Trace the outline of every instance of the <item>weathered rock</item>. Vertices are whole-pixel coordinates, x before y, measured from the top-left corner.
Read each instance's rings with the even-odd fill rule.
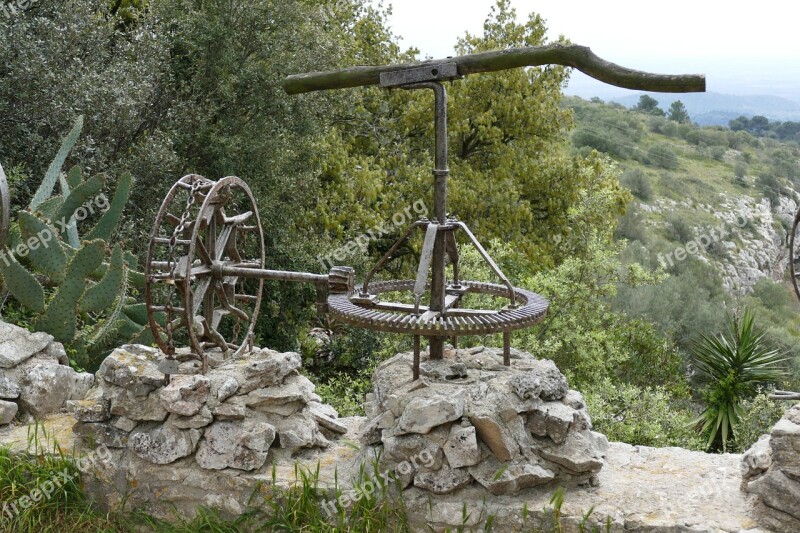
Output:
[[[414,477],[413,483],[417,487],[427,490],[436,494],[446,494],[467,486],[472,483],[472,477],[466,469],[462,468],[453,469],[447,466],[443,466],[440,470],[433,472],[417,472]]]
[[[542,392],[542,381],[541,377],[531,372],[514,375],[509,382],[515,394],[522,400],[529,400],[540,397]]]
[[[383,441],[385,454],[396,462],[410,461],[417,471],[434,471],[438,470],[442,467],[444,456],[441,446],[421,435],[417,434],[409,434],[384,438]]]
[[[213,422],[214,418],[211,411],[207,406],[203,406],[197,414],[187,417],[174,414],[169,415],[168,423],[170,423],[180,429],[200,429],[209,425]]]
[[[333,418],[327,415],[331,411],[318,407],[324,405],[315,402],[315,404],[309,404],[308,410],[309,412],[320,426],[335,433],[343,435],[347,433],[348,430],[346,426],[338,422]]]
[[[121,416],[138,421],[164,421],[170,413],[162,405],[157,392],[152,392],[145,397],[136,396],[133,391],[124,389],[115,389],[110,396],[110,410],[112,415]]]
[[[140,423],[136,421],[123,416],[119,416],[117,417],[112,417],[111,424],[112,426],[125,432],[129,433]]]
[[[555,473],[538,465],[530,464],[526,462],[503,463],[491,458],[478,465],[469,467],[468,471],[481,485],[494,495],[513,495],[526,488],[546,484],[555,479]]]
[[[281,353],[266,349],[257,349],[253,352],[226,362],[215,369],[218,374],[224,374],[235,379],[240,386],[236,394],[243,395],[255,390],[281,384],[285,378],[300,367],[301,361],[299,354],[293,352]]]
[[[170,424],[149,423],[140,425],[130,434],[128,446],[136,455],[154,464],[163,465],[169,464],[181,458],[191,455],[195,450],[202,434],[202,430],[194,429],[182,430]]]
[[[788,417],[792,416],[789,412],[774,427],[771,434],[771,443],[770,441],[772,461],[781,472],[790,478],[800,481],[800,424],[795,423]]]
[[[401,431],[412,433],[419,433],[424,434],[430,432],[435,427],[461,418],[464,411],[464,395],[457,395],[449,397],[438,394],[426,396],[418,396],[412,399],[406,406],[399,420],[398,427]]]
[[[18,385],[5,376],[0,375],[0,399],[6,399],[6,400],[18,398],[20,393],[20,389]]]
[[[477,434],[481,441],[485,443],[497,458],[502,461],[508,461],[519,456],[520,452],[519,447],[514,438],[498,418],[491,414],[486,413],[484,414],[476,414],[470,415],[469,420],[476,429]]]
[[[456,363],[446,360],[438,360],[422,363],[420,366],[420,375],[440,381],[463,379],[468,377],[467,368],[465,364],[461,363]]]
[[[15,417],[18,411],[18,406],[16,403],[3,400],[0,400],[0,425],[7,424],[11,422]]]
[[[533,367],[529,372],[539,378],[539,384],[541,388],[539,395],[543,400],[547,401],[560,400],[565,397],[569,390],[565,376],[558,369],[553,361],[549,360],[544,360],[531,359],[525,362]]]
[[[59,411],[67,400],[76,399],[82,399],[90,389],[95,377],[87,373],[76,373],[72,368],[55,363],[43,363],[35,366],[24,375],[19,383],[20,387],[19,403],[24,410],[37,418]]]
[[[109,401],[101,400],[88,399],[86,400],[67,400],[66,405],[67,411],[73,415],[79,422],[103,422],[108,421],[111,417]]]
[[[585,409],[586,407],[585,401],[583,396],[580,392],[573,390],[569,390],[566,396],[562,399],[562,403],[569,406],[578,411]]]
[[[212,412],[215,419],[220,421],[231,420],[242,420],[246,417],[247,408],[243,405],[229,403],[225,403],[218,406],[213,409]]]
[[[325,416],[332,419],[336,419],[340,416],[334,407],[330,405],[315,401],[311,401],[308,405],[310,409],[314,412]]]
[[[238,382],[234,377],[230,376],[220,385],[217,394],[217,398],[219,402],[223,402],[234,395],[238,391],[240,386]]]
[[[262,412],[278,414],[282,416],[288,416],[302,409],[312,398],[315,387],[307,378],[298,374],[294,374],[287,377],[282,384],[254,390],[247,394],[244,401],[249,408]]]
[[[150,352],[137,349],[135,353],[122,348],[117,348],[103,361],[96,375],[111,384],[129,390],[133,396],[140,397],[146,396],[164,384],[165,376],[158,369],[159,356],[157,351]]]
[[[56,360],[60,364],[65,366],[69,366],[70,364],[69,358],[64,347],[62,343],[53,341],[49,343],[47,347],[44,349],[43,354],[46,356]]]
[[[214,470],[233,468],[240,470],[251,471],[261,467],[266,461],[268,451],[276,436],[275,428],[267,423],[246,424],[245,422],[229,421],[215,423],[205,431],[205,437],[201,443],[195,458],[199,466],[205,469]]]
[[[4,322],[0,322],[0,368],[8,369],[16,366],[33,356],[33,355],[46,349],[53,340],[53,336],[42,332],[32,333],[15,325]]]
[[[453,425],[450,430],[449,436],[443,448],[448,463],[451,468],[456,469],[477,464],[481,458],[481,454],[478,446],[475,426],[464,427]]]
[[[210,381],[206,376],[200,375],[176,375],[171,378],[170,383],[159,391],[159,397],[166,410],[181,416],[191,417],[198,413],[207,400],[210,390]]]
[[[600,434],[587,431],[581,432],[570,432],[564,443],[559,445],[540,445],[536,450],[542,457],[559,465],[574,473],[598,473],[603,466],[602,455],[603,440],[607,447],[607,439]]]
[[[759,475],[768,470],[772,463],[772,457],[770,443],[770,435],[763,435],[750,449],[743,454],[741,463],[743,480],[747,481]]]
[[[78,422],[73,427],[73,432],[94,445],[103,445],[112,448],[126,448],[128,445],[129,432],[115,427],[111,424],[102,422]]]
[[[549,436],[555,443],[559,444],[565,441],[570,430],[578,416],[576,411],[572,408],[560,402],[545,402],[534,410],[529,416],[528,424],[531,429],[532,433],[538,436]]]
[[[768,506],[779,511],[787,514],[800,521],[800,482],[794,480],[788,477],[781,471],[777,469],[770,469],[764,474],[752,481],[748,483],[748,491],[759,495],[763,502]]]

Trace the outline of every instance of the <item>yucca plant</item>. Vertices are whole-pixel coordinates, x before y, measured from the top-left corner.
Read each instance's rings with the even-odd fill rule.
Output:
[[[729,318],[727,331],[715,336],[701,336],[700,340],[693,343],[694,365],[702,381],[706,383],[705,399],[706,409],[693,423],[698,430],[708,437],[707,447],[719,441],[723,451],[727,451],[728,439],[735,439],[735,430],[740,414],[740,402],[756,393],[758,385],[778,381],[787,375],[782,365],[787,359],[786,354],[769,346],[763,331],[755,327],[755,314],[747,308],[740,319]]]

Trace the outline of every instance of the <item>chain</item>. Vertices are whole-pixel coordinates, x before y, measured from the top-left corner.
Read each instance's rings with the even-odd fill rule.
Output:
[[[172,299],[175,294],[176,286],[176,281],[175,272],[178,262],[175,256],[175,251],[179,237],[185,230],[191,214],[191,209],[196,203],[196,197],[203,184],[203,179],[192,178],[193,180],[187,201],[178,223],[175,228],[169,241],[169,254],[167,260],[167,267],[169,274],[167,281],[168,287],[165,306],[166,318],[167,350],[166,355],[170,358],[174,357],[175,351],[172,322],[174,318],[174,309],[172,303]],[[186,327],[191,327],[191,324],[187,324]],[[186,315],[186,309],[183,314]]]

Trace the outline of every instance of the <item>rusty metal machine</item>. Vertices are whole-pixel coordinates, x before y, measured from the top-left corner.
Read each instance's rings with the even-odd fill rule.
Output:
[[[604,82],[627,88],[666,92],[704,91],[704,76],[657,75],[627,69],[602,60],[585,47],[570,45],[551,45],[546,47],[513,49],[410,64],[355,68],[338,71],[290,76],[283,84],[288,94],[372,85],[410,90],[429,89],[435,94],[435,167],[433,171],[433,218],[415,221],[366,276],[357,287],[351,267],[335,267],[327,274],[265,270],[262,228],[255,200],[248,186],[238,177],[227,177],[215,182],[197,175],[185,176],[171,188],[154,221],[146,262],[146,299],[152,331],[168,360],[163,370],[166,375],[177,371],[176,344],[190,346],[189,356],[201,360],[206,369],[208,350],[216,349],[225,354],[241,352],[251,347],[265,280],[311,282],[317,286],[318,307],[340,322],[374,330],[411,334],[414,342],[414,378],[418,379],[422,336],[428,340],[430,359],[442,359],[448,338],[456,345],[459,336],[503,333],[504,364],[510,365],[510,333],[543,320],[549,303],[539,295],[512,284],[466,225],[447,211],[448,148],[447,137],[447,94],[444,83],[454,81],[468,74],[548,64],[570,65]],[[416,279],[373,282],[374,277],[416,230],[424,235]],[[500,283],[484,283],[460,279],[457,234],[473,245]],[[485,294],[505,302],[491,309],[475,309],[464,306],[466,294]],[[392,300],[405,292],[407,297]]]

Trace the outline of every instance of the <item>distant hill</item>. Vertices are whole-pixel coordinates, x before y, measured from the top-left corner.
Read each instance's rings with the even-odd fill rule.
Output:
[[[706,93],[670,94],[649,94],[659,102],[659,106],[666,111],[674,100],[679,100],[683,102],[693,121],[700,125],[723,125],[727,126],[729,121],[742,115],[749,117],[760,115],[764,116],[771,120],[788,121],[800,121],[800,104],[782,97],[763,95],[751,95],[745,96],[724,94],[710,92]],[[640,94],[634,94],[610,100],[628,107],[634,106],[639,102]]]

